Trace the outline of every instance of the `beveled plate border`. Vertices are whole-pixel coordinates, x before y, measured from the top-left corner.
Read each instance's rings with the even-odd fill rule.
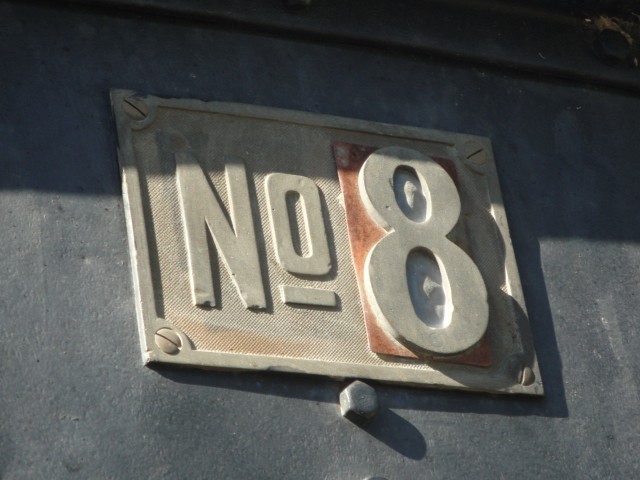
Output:
[[[487,151],[487,162],[483,167],[493,209],[492,213],[505,241],[505,271],[509,279],[510,294],[524,311],[525,305],[502,199],[490,141],[484,137],[317,114],[258,106],[182,99],[168,99],[151,96],[141,96],[132,91],[113,89],[110,94],[119,140],[118,157],[121,169],[123,194],[133,278],[137,320],[144,363],[159,362],[214,369],[259,370],[323,375],[333,378],[358,378],[423,387],[450,388],[497,393],[510,393],[540,396],[544,394],[539,368],[528,326],[516,325],[522,350],[497,360],[494,366],[487,368],[438,363],[437,369],[425,370],[402,369],[394,365],[386,366],[361,365],[293,358],[241,354],[194,350],[187,336],[168,321],[158,317],[155,306],[147,236],[139,174],[134,153],[132,131],[141,129],[153,123],[156,107],[163,107],[260,119],[428,142],[442,146],[459,158],[466,142],[475,141]],[[155,332],[165,326],[177,331],[183,347],[178,355],[166,354],[156,346]],[[124,98],[142,99],[150,111],[143,120],[135,120],[125,113],[123,106]],[[522,366],[528,366],[536,379],[526,386],[520,382],[519,373]]]

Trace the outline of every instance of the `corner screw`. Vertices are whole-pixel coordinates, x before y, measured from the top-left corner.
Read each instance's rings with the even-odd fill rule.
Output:
[[[595,46],[597,51],[605,62],[612,64],[620,64],[626,60],[631,50],[631,45],[629,40],[625,34],[619,30],[612,28],[604,28],[597,33]]]
[[[122,103],[123,110],[126,114],[134,120],[139,121],[146,119],[149,114],[149,109],[145,102],[138,98],[132,97],[128,97],[123,99],[123,105]]]
[[[371,420],[378,413],[379,405],[377,394],[374,388],[360,381],[354,381],[341,392],[339,396],[341,415],[357,425],[363,426]]]
[[[485,164],[487,160],[487,155],[486,151],[483,146],[479,143],[475,141],[468,141],[464,146],[464,152],[465,158],[474,164],[479,166]]]
[[[179,353],[182,347],[182,342],[178,334],[174,330],[167,328],[162,328],[155,332],[155,342],[158,347],[165,353],[172,355]]]
[[[524,386],[528,386],[532,384],[535,380],[535,375],[533,371],[529,366],[525,366],[520,371],[518,380],[520,384]]]

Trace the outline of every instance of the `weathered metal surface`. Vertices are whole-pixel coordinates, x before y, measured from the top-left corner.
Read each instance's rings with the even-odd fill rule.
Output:
[[[627,92],[556,80],[481,63],[451,62],[368,46],[345,46],[293,35],[266,34],[220,20],[215,24],[60,4],[0,1],[0,167],[0,262],[3,274],[0,278],[0,476],[4,479],[45,478],[168,478],[317,479],[516,478],[635,478],[640,469],[638,419],[640,408],[640,339],[637,326],[640,238],[637,120],[640,116],[640,100]],[[121,187],[115,152],[117,143],[107,90],[115,85],[165,96],[257,104],[390,123],[473,133],[491,139],[545,388],[545,398],[535,399],[411,388],[372,382],[379,396],[380,412],[364,430],[341,418],[337,401],[345,384],[320,377],[141,367]],[[482,49],[488,62],[495,52],[530,59],[541,45],[565,45],[557,36],[521,34],[526,15],[509,24],[519,35],[506,41],[504,29],[492,23],[499,12],[488,10],[456,30],[455,44]],[[434,12],[431,2],[419,2],[422,8],[405,14],[448,29],[438,44],[449,45],[451,21]],[[401,28],[408,39],[434,31],[405,20]],[[363,14],[356,25],[380,32],[381,23]],[[613,74],[596,59],[589,69],[600,78]],[[217,2],[181,3],[185,7],[224,5]],[[325,24],[312,15],[308,22],[320,32]],[[231,15],[247,2],[227,3]],[[547,62],[567,59],[541,51]],[[255,2],[252,6],[277,6],[281,2]],[[340,2],[365,8],[371,2]],[[390,2],[402,12],[406,3]],[[322,3],[313,1],[308,13]]]
[[[542,384],[534,352],[525,341],[530,332],[515,316],[524,307],[492,159],[487,154],[480,173],[467,168],[466,146],[473,141],[489,150],[486,140],[470,136],[242,105],[140,97],[124,90],[111,95],[118,125],[124,196],[126,201],[143,358],[145,362],[163,362],[210,367],[295,371],[337,377],[359,377],[394,382],[541,395]],[[435,162],[429,177],[428,212],[423,222],[406,220],[399,205],[385,214],[396,230],[384,235],[356,235],[355,225],[365,226],[363,208],[345,182],[345,172],[357,173],[365,159],[348,163],[353,139],[372,145],[404,145],[400,152],[422,151],[439,159],[455,176],[458,188]],[[412,355],[399,351],[402,362],[382,347],[367,345],[365,327],[380,338],[386,321],[394,328],[413,329],[407,321],[415,306],[402,285],[414,281],[403,265],[411,266],[410,250],[432,248],[442,261],[442,275],[452,276],[444,294],[456,311],[445,326],[427,327],[416,317],[419,343],[444,338],[438,347],[446,351],[452,341],[469,343],[453,361],[441,361],[442,354]],[[401,265],[398,292],[383,301],[383,308],[408,309],[398,317],[387,319],[379,313],[364,320],[352,262],[362,280],[363,242],[371,258],[385,235],[408,244],[379,259]],[[487,307],[487,290],[493,318],[486,337],[487,312],[483,323],[462,313],[474,293]],[[535,374],[535,381],[523,386],[512,370],[513,358],[527,359]],[[445,220],[445,206],[455,203],[441,192],[447,184],[451,195],[462,198],[462,215],[455,211]],[[295,192],[302,207],[301,220],[293,222],[295,211],[288,211],[287,195]],[[471,273],[475,268],[482,284],[477,287],[460,287]],[[397,160],[421,169],[429,164],[424,160]],[[463,276],[455,276],[456,261],[467,260]],[[466,253],[443,236],[457,224],[451,239],[464,246]],[[363,296],[366,314],[378,296]],[[352,228],[353,250],[348,247],[347,222]],[[386,345],[394,345],[393,330],[387,333]],[[479,333],[470,341],[465,338],[475,327]],[[389,183],[372,173],[386,190]],[[422,294],[419,302],[434,302]],[[356,153],[371,150],[355,146]],[[390,273],[376,273],[376,280]],[[341,197],[338,172],[343,182]],[[497,361],[491,362],[490,347]],[[160,331],[171,331],[172,339]]]

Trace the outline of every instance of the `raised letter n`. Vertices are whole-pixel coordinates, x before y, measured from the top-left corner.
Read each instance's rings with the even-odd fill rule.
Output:
[[[267,308],[251,208],[247,178],[244,165],[241,160],[225,161],[225,176],[230,208],[231,225],[228,221],[224,207],[212,189],[198,162],[190,152],[179,152],[175,154],[178,190],[183,219],[193,301],[195,305],[209,307],[216,305],[211,258],[207,238],[207,232],[211,235],[218,253],[222,259],[245,307],[259,309]]]

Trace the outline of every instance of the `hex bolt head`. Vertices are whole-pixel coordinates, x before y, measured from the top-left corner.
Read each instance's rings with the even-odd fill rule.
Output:
[[[165,353],[172,355],[179,353],[182,347],[182,341],[177,333],[173,330],[169,328],[162,328],[155,332],[155,342],[158,347]]]
[[[520,384],[524,386],[528,386],[532,384],[535,380],[535,375],[533,371],[529,366],[524,366],[520,371],[518,380]]]
[[[379,405],[377,394],[374,388],[360,381],[354,381],[343,390],[340,394],[340,408],[342,416],[346,418],[357,425],[363,426],[371,420],[378,413]]]
[[[123,99],[122,107],[124,112],[130,117],[134,120],[139,121],[146,119],[149,114],[149,108],[145,102],[138,98],[134,97],[128,97]]]
[[[604,61],[611,64],[618,64],[624,62],[627,58],[631,50],[631,45],[629,39],[619,30],[611,28],[605,28],[597,33],[595,46],[597,51]]]

